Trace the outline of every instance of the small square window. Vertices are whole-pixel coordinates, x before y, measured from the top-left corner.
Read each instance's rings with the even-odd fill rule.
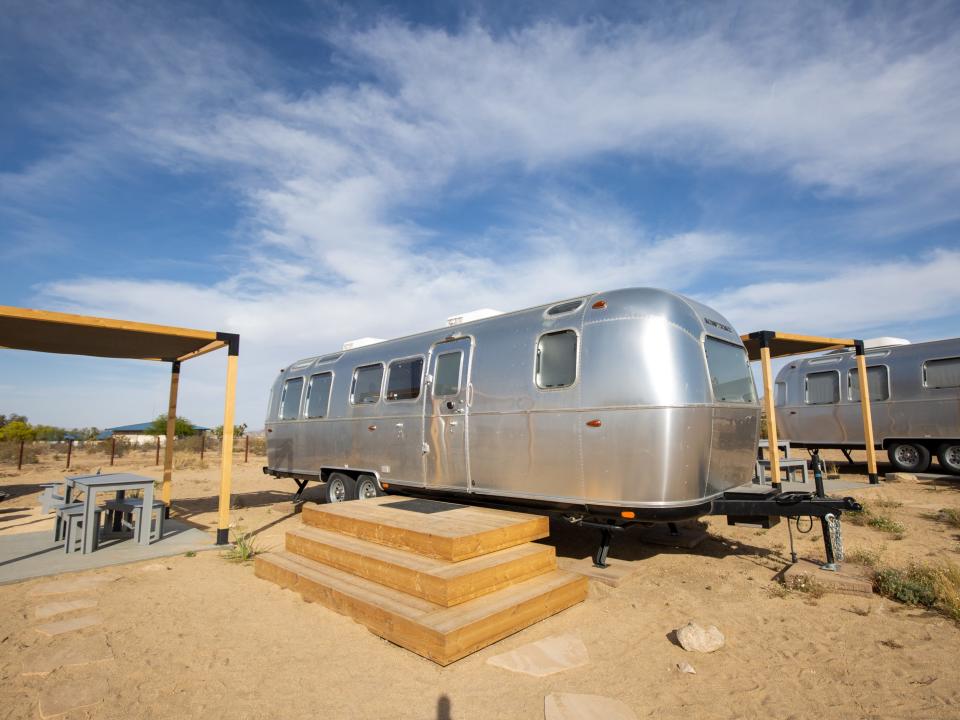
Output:
[[[927,360],[923,365],[924,386],[928,388],[939,388],[960,387],[960,357]]]
[[[868,366],[867,371],[868,388],[870,401],[880,401],[889,399],[889,387],[888,370],[886,366]],[[854,402],[860,402],[860,389],[858,373],[858,368],[850,369],[848,385],[849,389],[849,399]]]
[[[546,389],[560,388],[572,385],[576,379],[577,363],[577,334],[572,329],[542,335],[538,342],[536,360],[536,380],[538,387]]]
[[[374,404],[378,402],[380,397],[383,377],[383,364],[370,365],[358,367],[354,373],[353,384],[351,394],[353,404]]]
[[[323,373],[311,376],[307,391],[307,418],[320,418],[325,417],[328,413],[329,400],[332,382],[332,373]]]
[[[807,374],[806,379],[806,403],[811,405],[824,404],[830,404],[839,402],[839,374],[834,371]]]
[[[295,377],[287,380],[284,385],[280,402],[281,406],[280,419],[294,419],[299,418],[301,398],[304,381],[304,377]]]
[[[423,358],[412,358],[390,362],[389,369],[386,400],[390,401],[416,399],[420,396],[423,362]]]

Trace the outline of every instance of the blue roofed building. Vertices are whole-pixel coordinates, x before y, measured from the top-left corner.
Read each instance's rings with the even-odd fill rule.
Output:
[[[153,423],[152,421],[145,422],[103,429],[97,437],[100,440],[105,440],[114,437],[118,439],[124,439],[133,444],[141,444],[154,443],[157,436],[150,434],[147,432]],[[201,433],[210,432],[210,428],[197,425],[193,425],[193,430],[197,433]],[[165,437],[161,435],[161,444]]]

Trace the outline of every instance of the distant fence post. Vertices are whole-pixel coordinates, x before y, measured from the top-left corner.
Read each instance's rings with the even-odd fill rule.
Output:
[[[115,449],[116,442],[115,438],[112,434],[111,439],[110,467],[114,465]]]
[[[156,437],[156,450],[155,465],[159,465],[160,449],[160,436],[159,433]]]
[[[18,471],[22,469],[22,465],[24,450],[24,442],[25,442],[22,438],[19,445],[18,466]]]
[[[200,459],[202,463],[204,457],[205,443],[205,434],[202,430],[200,434],[201,435],[200,448]]]
[[[249,449],[249,435],[245,435],[245,448],[244,463],[248,463]]]
[[[70,468],[72,452],[73,439],[72,438],[68,440],[68,449],[66,461],[66,468],[68,469]]]

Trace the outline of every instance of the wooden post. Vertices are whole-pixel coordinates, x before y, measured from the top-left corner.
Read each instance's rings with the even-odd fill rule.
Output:
[[[205,431],[200,432],[201,437],[200,456],[201,463],[203,462],[205,447]]]
[[[111,435],[111,443],[110,462],[110,466],[114,466],[115,448],[115,435]]]
[[[71,437],[68,441],[68,449],[66,461],[66,468],[68,469],[70,468],[72,452],[73,439]]]
[[[869,483],[874,484],[879,483],[876,460],[874,435],[872,425],[872,416],[864,346],[862,340],[855,340],[857,369],[864,434],[864,438],[867,461]]]
[[[219,512],[217,536],[217,544],[227,544],[229,540],[229,530],[231,495],[232,465],[236,384],[239,347],[239,336],[223,334],[221,338],[228,342],[228,352],[223,426],[221,472],[221,481],[219,501]]]
[[[771,360],[768,338],[764,335],[761,340],[761,361],[764,391],[764,406],[767,418],[768,452],[770,460],[771,484],[773,488],[780,489],[780,474],[779,453],[773,387]]]
[[[155,461],[155,465],[159,465],[160,449],[160,437],[159,433],[156,437],[156,444]]]
[[[171,363],[171,375],[166,433],[166,443],[164,455],[164,466],[161,493],[161,499],[169,508],[171,500],[172,469],[178,390],[180,370],[180,361],[176,360]]]
[[[248,463],[249,449],[249,435],[245,435],[244,463]]]
[[[21,439],[19,447],[18,464],[18,471],[20,471],[22,467],[23,456],[24,452],[24,444],[25,440]]]

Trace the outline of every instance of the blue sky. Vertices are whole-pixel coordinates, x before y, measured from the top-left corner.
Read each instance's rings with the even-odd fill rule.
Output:
[[[447,316],[480,306],[508,310],[597,290],[653,284],[685,293],[719,309],[742,331],[767,328],[840,336],[898,335],[916,341],[957,335],[960,291],[960,34],[957,3],[647,3],[638,10],[616,3],[439,3],[13,2],[0,25],[0,303],[240,332],[242,339],[238,419],[259,428],[272,375],[293,359],[338,348],[344,340],[367,335],[389,337],[442,325]],[[23,412],[39,423],[105,426],[139,421],[162,412],[168,372],[163,366],[0,351],[0,412]],[[185,365],[180,411],[198,423],[218,424],[223,358],[215,355]]]

